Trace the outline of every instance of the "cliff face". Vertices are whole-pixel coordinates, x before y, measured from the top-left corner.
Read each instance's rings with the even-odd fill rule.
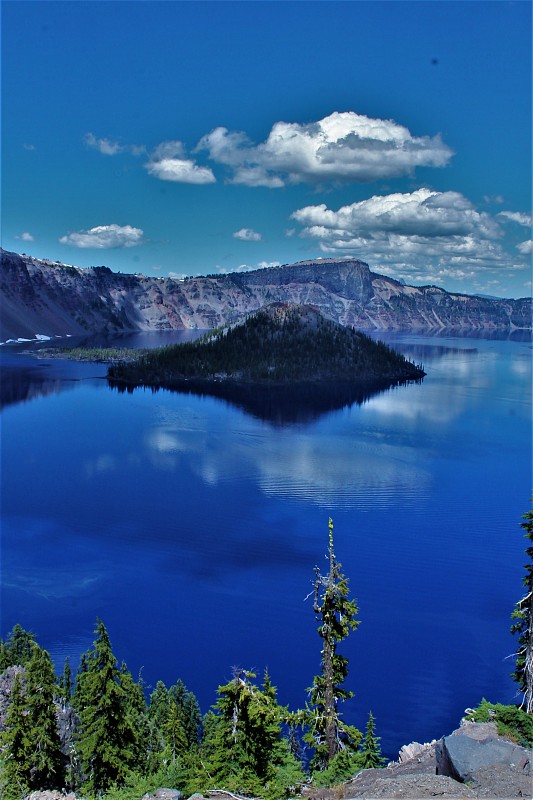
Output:
[[[405,286],[395,280],[372,272],[367,264],[356,260],[325,259],[229,275],[190,278],[182,281],[116,273],[105,267],[79,268],[2,251],[0,275],[0,341],[22,337],[33,338],[36,334],[57,335],[146,330],[208,329],[233,322],[243,315],[275,301],[317,306],[324,316],[334,321],[366,330],[511,330],[515,328],[531,329],[531,301],[527,298],[516,300],[496,300],[450,293],[433,286],[419,287]]]

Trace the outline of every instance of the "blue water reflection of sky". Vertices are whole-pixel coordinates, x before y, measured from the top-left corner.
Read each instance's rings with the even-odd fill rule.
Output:
[[[268,665],[283,702],[301,706],[319,663],[319,648],[309,595],[314,565],[324,565],[328,515],[334,517],[337,551],[360,605],[362,624],[346,645],[354,698],[345,718],[362,726],[371,707],[388,753],[412,738],[434,738],[457,723],[464,708],[485,696],[505,702],[514,694],[505,657],[513,648],[508,619],[520,591],[524,548],[519,523],[531,491],[531,350],[527,344],[458,340],[433,340],[415,337],[401,344],[422,356],[428,375],[422,382],[377,395],[362,405],[335,411],[309,423],[275,427],[217,399],[143,390],[124,395],[108,389],[102,380],[80,380],[73,389],[8,406],[2,415],[2,634],[17,621],[33,630],[59,661],[69,653],[74,660],[90,643],[96,615],[107,623],[116,652],[135,671],[143,666],[146,683],[181,678],[197,693],[205,712],[235,663],[261,671]]]

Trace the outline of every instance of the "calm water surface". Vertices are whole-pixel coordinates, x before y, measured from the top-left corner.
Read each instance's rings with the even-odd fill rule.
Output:
[[[325,566],[328,516],[334,517],[337,554],[359,603],[361,625],[342,648],[350,662],[349,686],[356,696],[343,707],[346,720],[363,728],[372,708],[385,752],[392,757],[405,742],[431,740],[456,728],[464,709],[485,697],[494,701],[513,702],[512,662],[506,659],[515,644],[509,633],[509,615],[521,592],[525,544],[519,524],[531,497],[531,343],[402,335],[387,339],[416,361],[423,361],[428,375],[421,384],[398,387],[356,404],[295,422],[265,420],[217,398],[144,390],[122,394],[107,387],[104,366],[35,359],[12,348],[2,349],[2,592],[1,633],[4,637],[16,622],[34,631],[60,667],[67,654],[74,664],[91,643],[97,615],[107,624],[116,655],[151,686],[160,678],[169,684],[180,678],[197,694],[204,713],[216,699],[216,687],[230,677],[233,664],[257,670],[259,677],[267,665],[283,703],[302,707],[321,658],[310,594],[314,565]]]

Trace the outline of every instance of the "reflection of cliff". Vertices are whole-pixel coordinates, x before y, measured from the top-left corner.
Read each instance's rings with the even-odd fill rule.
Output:
[[[58,393],[70,387],[61,379],[48,374],[43,369],[23,369],[11,367],[3,367],[1,372],[0,389],[0,409],[12,404],[29,401],[38,397]]]
[[[229,323],[272,302],[284,302],[315,305],[328,319],[366,330],[474,331],[508,331],[518,328],[531,329],[531,299],[497,300],[449,293],[434,286],[411,287],[372,272],[367,264],[356,260],[325,259],[242,273],[190,278],[182,281],[116,273],[104,266],[82,269],[2,251],[2,268],[0,274],[1,311],[0,318],[0,340],[43,334],[54,335],[131,331],[208,329]]]

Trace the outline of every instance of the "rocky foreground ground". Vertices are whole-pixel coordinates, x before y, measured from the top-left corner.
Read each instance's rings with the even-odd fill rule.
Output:
[[[310,800],[370,800],[374,798],[400,798],[406,800],[418,800],[422,798],[489,798],[493,800],[507,800],[511,798],[533,798],[533,752],[499,736],[495,724],[467,722],[450,735],[429,744],[413,743],[401,749],[399,760],[391,763],[384,769],[363,770],[348,782],[334,789],[319,789],[308,786],[302,790],[301,797]],[[146,795],[141,800],[186,800],[176,789],[162,788],[153,794]],[[64,795],[59,792],[34,792],[25,800],[78,800],[75,794]],[[239,796],[229,792],[214,790],[203,796],[213,800],[242,800]],[[202,800],[202,795],[194,795],[188,800]]]

